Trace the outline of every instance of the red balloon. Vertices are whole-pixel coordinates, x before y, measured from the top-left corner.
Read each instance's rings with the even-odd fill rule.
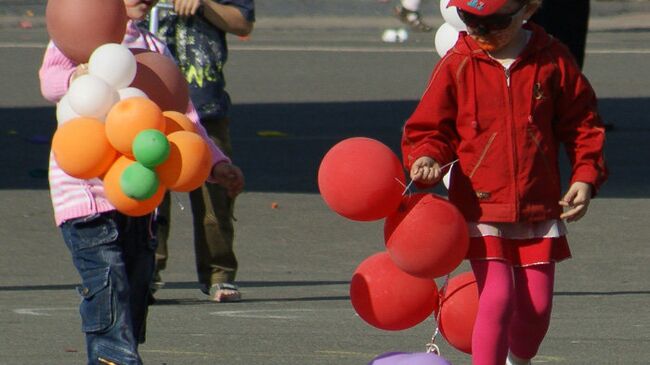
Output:
[[[183,113],[187,112],[189,100],[189,86],[184,76],[174,61],[168,57],[158,53],[142,49],[130,49],[136,58],[137,66],[136,76],[131,86],[140,89],[164,111],[175,111]]]
[[[469,236],[466,221],[458,209],[445,199],[431,194],[418,193],[403,198],[402,203],[396,212],[387,217],[384,226],[384,235],[387,249],[396,265],[406,272],[412,275],[425,278],[436,278],[452,272],[462,261],[466,256],[469,246]]]
[[[356,137],[344,140],[332,147],[323,158],[318,171],[318,183],[321,195],[330,209],[343,216],[352,220],[363,221],[377,220],[386,217],[398,208],[405,185],[404,171],[398,158],[387,146],[378,141],[363,137]]]
[[[439,319],[439,328],[441,333],[448,343],[460,351],[471,354],[471,348],[472,334],[478,309],[479,298],[476,280],[472,272],[465,272],[450,279],[442,296]]]
[[[438,291],[435,281],[427,279],[418,278],[405,273],[395,266],[386,252],[381,252],[371,256],[362,262],[355,271],[351,281],[350,294],[352,305],[361,318],[371,325],[384,330],[403,330],[414,326],[422,322],[438,307]]]
[[[46,10],[46,26],[50,37],[57,47],[68,57],[78,63],[86,63],[93,51],[100,46],[107,43],[121,43],[125,34],[128,18],[123,0],[48,0]]]

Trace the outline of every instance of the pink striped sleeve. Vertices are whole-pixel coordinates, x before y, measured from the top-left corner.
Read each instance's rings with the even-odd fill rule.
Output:
[[[41,91],[44,98],[52,102],[58,102],[64,96],[68,89],[70,77],[74,72],[76,68],[76,64],[68,58],[50,41],[45,53],[42,65],[39,71],[39,75]]]

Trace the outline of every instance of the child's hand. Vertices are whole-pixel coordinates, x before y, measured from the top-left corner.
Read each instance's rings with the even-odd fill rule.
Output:
[[[440,166],[435,160],[426,156],[424,156],[417,159],[413,164],[410,171],[410,176],[413,181],[420,182],[427,184],[435,184],[442,178],[442,174]]]
[[[232,164],[226,162],[222,162],[215,165],[212,170],[212,176],[217,183],[227,189],[229,196],[234,198],[236,196],[243,190],[244,184],[244,177],[240,168]]]
[[[559,203],[562,207],[568,208],[560,217],[561,219],[565,219],[569,222],[573,222],[582,218],[587,212],[592,194],[592,185],[582,182],[575,182],[570,187],[568,191]]]
[[[71,76],[70,79],[70,83],[71,83],[76,79],[84,75],[88,74],[88,65],[86,64],[79,64],[76,68],[74,72]]]
[[[180,16],[186,17],[195,15],[202,4],[202,0],[173,0],[174,7],[174,11]]]

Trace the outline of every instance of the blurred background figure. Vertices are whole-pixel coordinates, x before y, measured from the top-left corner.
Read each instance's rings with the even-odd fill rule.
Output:
[[[190,86],[190,95],[203,125],[211,138],[228,157],[232,157],[229,124],[230,97],[225,88],[224,68],[228,57],[226,34],[231,34],[242,37],[248,36],[252,31],[255,19],[253,0],[174,0],[165,2],[165,8],[172,11],[162,11],[156,34],[167,43],[172,54],[176,59]],[[192,212],[196,266],[201,291],[207,295],[209,300],[216,302],[232,302],[241,300],[241,294],[234,282],[238,267],[238,262],[233,248],[234,238],[233,213],[236,194],[213,184],[205,184],[200,188],[189,193]],[[167,243],[171,221],[169,193],[158,210],[158,234],[159,244],[156,254],[156,269],[153,282],[154,291],[164,285],[160,272],[165,269],[168,257]]]
[[[580,68],[583,68],[590,10],[590,0],[544,0],[541,7],[530,20],[541,26],[550,34],[557,38],[567,46],[576,60]]]
[[[422,20],[421,11],[420,13],[421,0],[400,0],[400,4],[395,6],[393,10],[394,15],[402,22],[410,27],[411,30],[418,32],[430,32],[434,29]]]

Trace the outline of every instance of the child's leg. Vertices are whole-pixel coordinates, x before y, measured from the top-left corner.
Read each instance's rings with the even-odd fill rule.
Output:
[[[150,286],[155,268],[155,259],[156,241],[151,237],[155,229],[153,225],[151,214],[141,217],[130,217],[122,216],[125,226],[122,232],[123,238],[123,253],[129,286],[131,317],[131,324],[133,329],[133,333],[138,343],[145,343],[146,321],[150,296]]]
[[[548,329],[551,315],[554,280],[555,263],[519,268],[514,268],[516,299],[515,310],[509,332],[510,351],[519,358],[530,359],[536,355],[540,345]]]
[[[471,265],[476,278],[479,291],[479,306],[472,336],[472,365],[503,365],[506,360],[508,349],[508,331],[512,310],[514,306],[514,291],[512,271],[512,267],[508,262],[493,260],[472,260]]]
[[[132,297],[132,285],[140,286],[131,280],[136,275],[140,275],[141,271],[133,268],[142,260],[128,265],[124,247],[135,242],[126,238],[131,234],[129,228],[133,227],[124,216],[115,212],[109,212],[68,221],[61,226],[64,239],[72,255],[73,262],[82,279],[80,312],[82,321],[82,331],[86,334],[86,339],[89,364],[96,364],[105,361],[128,365],[138,365],[143,364],[137,351],[138,339],[143,323],[143,318],[134,321],[134,308],[142,308],[142,297]],[[150,245],[142,257],[152,264],[145,268],[149,276],[135,281],[148,285],[153,268],[155,245]],[[142,310],[136,309],[136,317],[142,317]]]

